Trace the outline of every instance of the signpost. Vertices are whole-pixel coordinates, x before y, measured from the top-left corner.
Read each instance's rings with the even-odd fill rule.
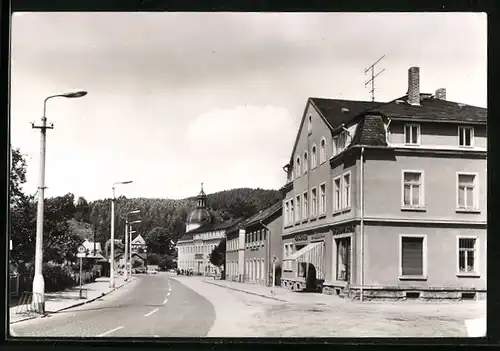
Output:
[[[86,248],[82,245],[78,247],[78,250],[77,257],[79,257],[80,261],[80,272],[79,276],[80,284],[80,290],[79,295],[81,299],[82,297],[82,268],[83,258],[86,257]]]

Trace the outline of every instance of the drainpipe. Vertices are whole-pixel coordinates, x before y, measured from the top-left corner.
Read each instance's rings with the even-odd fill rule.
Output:
[[[361,258],[360,267],[361,276],[360,279],[360,301],[363,301],[363,296],[364,274],[364,145],[361,149],[360,163],[361,161],[360,170],[360,243]]]
[[[266,281],[269,277],[269,272],[271,265],[270,266],[271,260],[271,232],[269,228],[265,225],[263,223],[261,219],[260,222],[261,226],[265,229],[267,233],[266,240],[267,241],[266,250],[267,259],[266,270],[268,274],[266,278]]]

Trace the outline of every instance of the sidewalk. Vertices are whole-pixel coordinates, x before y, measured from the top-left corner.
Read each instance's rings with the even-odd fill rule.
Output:
[[[50,293],[45,293],[45,307],[46,313],[55,313],[91,302],[121,287],[127,283],[133,281],[135,278],[126,282],[122,276],[115,277],[115,288],[109,288],[109,277],[105,277],[97,278],[95,282],[82,285],[82,288],[87,291],[86,299],[79,299],[79,286],[68,289],[63,291]],[[10,324],[16,323],[22,321],[39,317],[40,315],[32,313],[33,314],[20,314],[16,312],[22,311],[22,306],[14,306],[9,309],[9,314]]]

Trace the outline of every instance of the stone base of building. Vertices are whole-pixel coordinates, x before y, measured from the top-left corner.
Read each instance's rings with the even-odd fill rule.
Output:
[[[416,300],[425,301],[452,300],[460,301],[471,300],[486,300],[486,290],[479,290],[467,288],[437,288],[415,289],[404,287],[371,287],[363,287],[363,299],[367,301],[373,300],[410,301]],[[346,298],[354,300],[360,300],[360,292],[361,290],[359,286],[346,286],[324,285],[322,291],[324,294],[337,296],[341,298]]]

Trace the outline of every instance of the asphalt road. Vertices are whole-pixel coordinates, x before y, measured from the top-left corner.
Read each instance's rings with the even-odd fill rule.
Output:
[[[202,337],[207,335],[215,320],[215,312],[211,303],[203,297],[165,274],[160,273],[155,275],[136,276],[137,280],[89,304],[45,317],[18,323],[11,325],[11,335],[17,337],[166,337]]]

